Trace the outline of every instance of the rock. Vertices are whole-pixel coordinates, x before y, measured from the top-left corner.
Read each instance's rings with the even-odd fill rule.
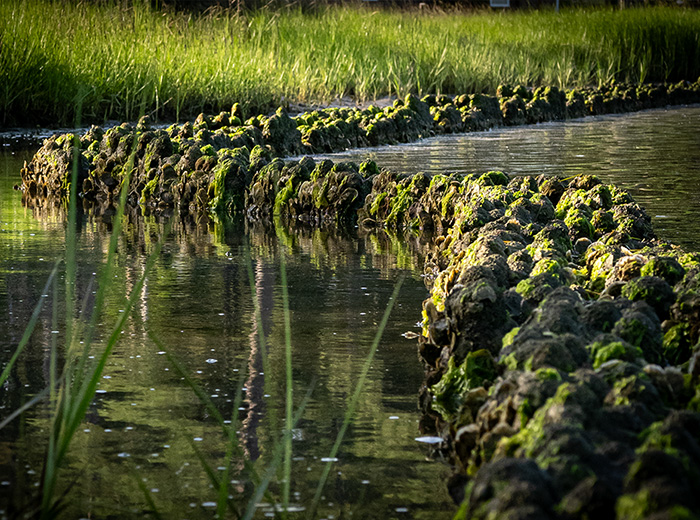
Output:
[[[476,476],[469,499],[468,518],[479,519],[496,518],[539,519],[556,518],[553,508],[558,498],[549,477],[532,461],[520,459],[502,459],[483,468]]]

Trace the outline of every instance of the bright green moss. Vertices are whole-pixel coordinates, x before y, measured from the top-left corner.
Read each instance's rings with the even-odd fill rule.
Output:
[[[509,183],[507,175],[500,171],[490,171],[480,176],[477,182],[484,186],[496,186],[498,185],[505,186]]]
[[[275,197],[274,210],[274,214],[279,215],[282,209],[296,194],[296,190],[294,186],[293,177],[290,177],[282,188],[278,192]]]
[[[653,511],[650,501],[649,490],[643,489],[634,494],[626,494],[619,497],[615,507],[617,519],[622,520],[642,520]]]
[[[561,197],[555,208],[555,216],[563,221],[571,209],[577,204],[583,204],[587,193],[581,189],[578,190],[566,191]]]
[[[207,156],[214,157],[217,155],[215,150],[213,146],[209,144],[202,146],[200,150],[202,154],[202,155]]]
[[[612,342],[608,343],[596,342],[587,347],[594,369],[596,369],[609,360],[616,359],[627,361],[634,361],[643,358],[643,354],[641,350],[638,346],[634,346],[621,342]]]
[[[641,269],[641,276],[656,276],[665,279],[670,285],[674,285],[683,279],[685,271],[681,264],[674,259],[666,257],[656,257],[649,260]]]
[[[502,343],[502,347],[504,348],[510,346],[513,342],[516,336],[520,329],[520,327],[514,327],[507,333],[503,336]]]
[[[547,381],[551,380],[560,381],[562,380],[561,375],[557,369],[549,367],[544,367],[536,370],[535,373],[537,379],[541,381]]]
[[[595,236],[595,230],[588,217],[585,213],[579,209],[571,209],[566,215],[564,221],[568,228],[573,232],[576,237],[583,237],[591,239]]]
[[[487,350],[483,349],[469,353],[463,363],[457,366],[454,361],[454,357],[449,358],[447,370],[439,382],[431,387],[434,398],[432,405],[433,410],[441,414],[445,420],[449,420],[458,412],[466,393],[470,390],[487,384],[495,378],[497,373],[495,364],[491,355]]]
[[[527,278],[522,280],[517,284],[516,288],[516,292],[526,299],[532,296],[537,287],[532,278]]]
[[[531,271],[530,276],[533,277],[539,274],[548,273],[554,275],[559,275],[567,264],[564,258],[558,257],[560,258],[543,258],[536,263]]]
[[[508,456],[518,456],[533,457],[537,449],[541,444],[545,438],[544,431],[544,427],[548,420],[548,416],[551,409],[565,404],[573,389],[571,383],[562,383],[557,389],[555,395],[547,400],[544,405],[535,411],[531,419],[521,426],[520,431],[514,435],[506,439],[501,439],[501,449]]]
[[[379,175],[380,171],[377,165],[374,161],[367,159],[360,164],[359,168],[359,172],[363,177],[368,178],[372,176]]]
[[[152,197],[158,185],[159,180],[157,176],[148,182],[147,182],[142,191],[139,199],[139,203],[143,205],[148,201],[148,199]]]

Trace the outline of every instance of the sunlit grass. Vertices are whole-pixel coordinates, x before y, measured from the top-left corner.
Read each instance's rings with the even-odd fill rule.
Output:
[[[389,95],[494,91],[499,83],[569,87],[607,83],[613,80],[629,82],[658,82],[697,78],[700,72],[700,12],[681,9],[578,10],[517,12],[427,13],[378,11],[349,7],[330,8],[312,13],[262,11],[237,17],[233,11],[196,15],[152,11],[148,6],[17,0],[0,2],[0,78],[0,108],[3,114],[0,124],[65,123],[73,120],[73,109],[81,102],[87,120],[135,119],[144,98],[149,112],[168,118],[188,118],[202,111],[215,112],[239,102],[251,113],[291,101],[327,101],[347,94],[363,100]]]

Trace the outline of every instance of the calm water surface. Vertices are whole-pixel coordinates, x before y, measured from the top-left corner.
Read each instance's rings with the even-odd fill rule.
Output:
[[[225,442],[216,422],[181,380],[164,352],[176,357],[227,419],[236,416],[242,421],[237,435],[246,457],[263,468],[271,459],[274,443],[284,425],[285,363],[280,253],[286,257],[292,326],[294,401],[297,406],[311,388],[309,403],[294,431],[291,500],[301,509],[308,507],[377,328],[398,276],[407,277],[369,375],[356,418],[332,467],[319,518],[450,518],[454,510],[443,486],[450,468],[428,460],[429,447],[414,440],[419,436],[416,397],[423,375],[414,344],[400,335],[414,329],[426,291],[421,279],[422,261],[420,246],[381,236],[357,237],[355,232],[289,231],[232,223],[176,222],[111,358],[85,422],[74,441],[63,485],[70,486],[67,517],[118,518],[140,517],[151,508],[142,493],[140,481],[164,518],[213,518],[216,496],[196,452],[217,472],[227,464]],[[700,107],[691,107],[430,139],[422,143],[333,155],[336,160],[373,158],[381,165],[398,171],[481,172],[495,168],[518,174],[558,174],[593,173],[627,188],[647,207],[661,236],[698,250],[697,227],[700,216]],[[56,259],[65,255],[65,220],[60,210],[23,208],[19,192],[12,190],[27,154],[0,154],[0,361],[4,365],[17,345]],[[0,432],[0,516],[6,516],[12,507],[28,507],[39,480],[48,424],[46,409],[36,408]],[[61,277],[56,303],[46,307],[30,343],[0,395],[0,419],[48,385],[49,344],[62,333],[52,322],[52,309],[63,312]],[[152,219],[126,217],[102,329],[105,336],[124,308],[125,296],[143,272],[146,258],[163,231],[163,224]],[[109,218],[84,216],[80,227],[77,293],[89,310],[96,287],[96,274],[105,260],[109,235]],[[243,496],[251,492],[239,458],[232,458],[233,493]],[[257,334],[261,328],[268,339],[269,369],[265,374]],[[255,274],[252,288],[245,267],[249,255]],[[271,516],[270,504],[260,504],[257,517]],[[254,298],[262,307],[262,323],[255,319]],[[233,403],[242,384],[242,401],[237,411]]]
[[[283,428],[285,384],[284,324],[279,262],[281,250],[286,253],[292,329],[294,401],[297,406],[311,388],[311,399],[294,432],[291,492],[294,504],[307,508],[331,448],[398,276],[407,277],[369,374],[355,420],[334,463],[322,502],[320,517],[399,518],[449,518],[452,508],[443,483],[450,468],[428,460],[429,446],[418,442],[417,392],[423,375],[414,343],[400,334],[414,329],[427,293],[419,274],[423,260],[406,244],[375,236],[367,239],[309,230],[293,235],[239,225],[176,223],[107,367],[95,401],[75,439],[63,484],[75,482],[68,496],[70,517],[140,517],[148,508],[136,479],[142,479],[164,518],[213,518],[217,491],[213,489],[194,450],[198,450],[214,469],[224,467],[226,446],[218,426],[168,362],[164,350],[177,357],[227,419],[236,414],[243,421],[237,435],[247,457],[263,466],[271,460],[274,442]],[[64,255],[64,220],[60,212],[29,210],[20,205],[20,193],[12,190],[23,156],[4,156],[0,161],[0,305],[2,309],[0,352],[4,364],[19,341],[55,260]],[[0,432],[0,510],[28,503],[39,479],[48,423],[45,410],[37,409]],[[126,220],[104,322],[105,333],[124,309],[124,297],[144,270],[145,260],[163,227],[151,219]],[[1,418],[48,384],[48,360],[53,328],[50,305],[43,313],[35,335],[0,396]],[[101,218],[85,217],[79,236],[78,295],[90,305],[96,273],[107,256],[108,228]],[[268,339],[270,374],[264,373],[257,327],[262,327]],[[234,490],[245,495],[251,485],[240,478],[241,460],[233,460]],[[256,280],[252,292],[246,267],[246,249],[250,254]],[[233,410],[233,401],[241,383],[244,396],[239,410]],[[255,321],[253,297],[262,305],[262,324]],[[164,346],[157,346],[147,335],[153,333]],[[261,504],[259,518],[271,511]],[[58,314],[64,309],[59,296]]]

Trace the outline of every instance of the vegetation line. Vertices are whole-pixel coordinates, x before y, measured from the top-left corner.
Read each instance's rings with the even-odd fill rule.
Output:
[[[8,0],[0,3],[0,32],[3,36],[0,71],[0,125],[71,124],[80,104],[84,121],[102,123],[108,120],[136,120],[143,98],[147,114],[169,119],[191,119],[201,112],[217,113],[239,102],[246,113],[264,112],[289,102],[328,102],[345,95],[360,101],[392,96],[481,92],[494,93],[499,83],[577,87],[607,84],[614,80],[632,83],[692,80],[700,75],[700,11],[673,8],[607,9],[567,9],[558,14],[542,11],[495,14],[487,12],[439,12],[371,11],[354,7],[326,7],[309,14],[293,9],[277,12],[265,10],[240,15],[226,10],[196,16],[152,9],[147,2],[58,2],[43,0]]]

